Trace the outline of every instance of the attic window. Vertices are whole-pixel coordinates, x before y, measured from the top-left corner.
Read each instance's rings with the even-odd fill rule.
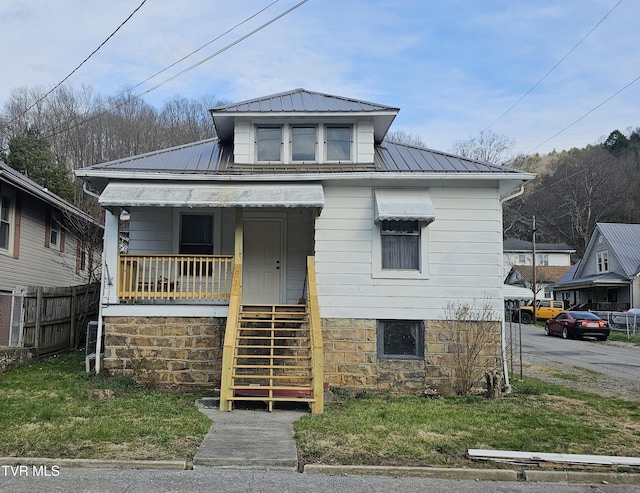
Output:
[[[278,126],[259,126],[256,130],[256,137],[257,161],[264,162],[282,162],[282,127]]]
[[[338,126],[328,125],[326,128],[326,161],[349,161],[352,159],[351,152],[352,131],[351,126]]]
[[[315,126],[291,126],[291,155],[293,161],[299,161],[314,162],[318,159],[316,158],[317,136],[317,131]]]

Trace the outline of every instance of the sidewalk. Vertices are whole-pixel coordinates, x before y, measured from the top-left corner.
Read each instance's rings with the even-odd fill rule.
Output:
[[[217,408],[200,407],[200,411],[212,419],[214,423],[201,444],[193,459],[194,466],[249,467],[266,469],[277,468],[297,469],[298,459],[292,423],[307,413],[301,411],[279,410],[268,412],[263,409],[257,410],[249,410],[237,409],[230,412],[221,411]]]

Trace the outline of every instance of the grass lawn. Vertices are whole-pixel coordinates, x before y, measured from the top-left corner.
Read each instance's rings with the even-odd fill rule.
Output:
[[[134,459],[175,459],[182,460],[193,457],[199,443],[210,427],[211,421],[196,409],[194,401],[198,396],[191,394],[175,394],[141,388],[135,385],[132,379],[124,376],[109,378],[85,374],[83,353],[76,353],[55,357],[49,357],[0,375],[0,456],[67,458]],[[98,401],[88,398],[91,389],[111,389],[114,395],[110,400]]]
[[[526,379],[521,383],[514,382],[514,392],[492,402],[482,397],[464,398],[433,398],[419,397],[391,398],[382,396],[346,397],[327,406],[324,415],[304,417],[294,425],[298,442],[299,458],[306,463],[479,467],[484,464],[465,458],[467,448],[606,455],[637,456],[640,449],[640,404],[596,396],[545,383],[534,379]],[[486,467],[497,467],[492,463],[485,463]]]
[[[640,335],[631,335],[627,336],[626,332],[622,332],[618,331],[616,332],[612,331],[610,334],[609,339],[613,341],[618,341],[623,342],[630,343],[637,346],[640,346]]]

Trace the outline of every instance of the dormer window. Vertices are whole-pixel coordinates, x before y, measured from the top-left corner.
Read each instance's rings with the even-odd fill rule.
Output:
[[[332,125],[326,127],[326,161],[351,161],[351,126],[341,125],[343,126],[336,126]]]
[[[275,125],[259,122],[253,127],[254,135],[253,162],[258,163],[283,164],[297,164],[350,163],[355,161],[356,149],[353,141],[354,125],[350,123],[331,124],[325,123],[309,123],[300,121]],[[244,149],[238,145],[237,150]]]
[[[261,162],[282,162],[282,127],[278,126],[258,126],[256,129],[256,138],[257,160]]]
[[[317,131],[316,126],[303,126],[293,125],[291,128],[291,151],[292,161],[297,161],[316,162],[317,135]]]

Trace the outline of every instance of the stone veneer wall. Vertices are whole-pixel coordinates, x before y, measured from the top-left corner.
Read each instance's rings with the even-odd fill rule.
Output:
[[[425,358],[421,360],[378,359],[377,348],[376,319],[322,319],[322,327],[324,350],[324,363],[325,381],[331,386],[343,387],[355,390],[388,391],[394,394],[410,394],[423,391],[428,388],[435,389],[442,395],[452,394],[452,382],[454,373],[456,348],[444,330],[442,321],[425,321]],[[494,343],[483,353],[488,368],[495,368],[500,358],[500,322],[495,322]]]
[[[142,383],[170,387],[206,387],[219,388],[221,374],[223,341],[226,322],[226,318],[172,317],[105,317],[105,344],[104,367],[109,374],[129,374]]]

